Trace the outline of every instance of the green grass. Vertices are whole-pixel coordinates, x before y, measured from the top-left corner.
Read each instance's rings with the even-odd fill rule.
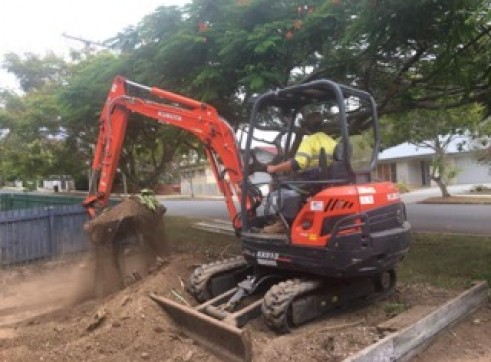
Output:
[[[239,240],[234,236],[203,231],[192,228],[192,225],[201,220],[193,218],[165,216],[165,237],[167,246],[172,252],[202,253],[211,257],[227,257],[239,254],[241,249]]]
[[[472,281],[479,280],[487,280],[491,285],[491,237],[443,234],[412,234],[409,253],[398,269],[398,277],[400,281],[410,284],[423,283],[449,289],[461,289],[469,286]],[[168,247],[175,252],[206,254],[211,260],[240,253],[240,242],[233,236],[219,234],[193,229],[192,224],[200,220],[193,218],[173,217],[165,216],[165,233]]]
[[[409,254],[401,265],[398,275],[401,281],[409,283],[425,283],[450,289],[459,289],[463,287],[468,287],[471,282],[477,280],[486,280],[491,284],[491,237],[443,234],[412,234]]]

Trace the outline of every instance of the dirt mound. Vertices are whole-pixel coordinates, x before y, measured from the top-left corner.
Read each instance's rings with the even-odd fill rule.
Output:
[[[24,266],[0,274],[0,361],[218,361],[215,357],[181,333],[179,329],[154,301],[149,298],[150,293],[155,293],[182,303],[182,298],[190,305],[196,304],[184,289],[184,282],[197,265],[233,255],[227,245],[230,240],[222,240],[217,236],[200,236],[203,240],[201,247],[197,240],[189,240],[189,234],[181,235],[175,232],[169,234],[169,251],[154,260],[144,275],[126,280],[127,287],[108,296],[90,300],[74,305],[74,289],[82,290],[84,286],[83,278],[91,274],[91,254],[61,262]],[[439,306],[457,293],[421,285],[410,285],[398,284],[396,292],[387,299],[348,313],[330,316],[296,329],[290,335],[278,336],[268,329],[260,318],[251,322],[246,326],[252,338],[254,361],[339,361],[384,337],[386,332],[378,328],[379,324],[407,309],[417,306]],[[139,254],[135,249],[125,249],[125,268],[128,276],[138,266]],[[468,336],[458,332],[458,336],[469,341],[473,338],[488,338],[482,331]],[[489,312],[480,318],[479,325],[489,327]],[[154,235],[163,239],[161,231],[157,230]]]
[[[35,360],[78,361],[135,361],[139,360],[158,361],[216,361],[217,359],[180,332],[170,319],[148,295],[153,292],[178,301],[182,297],[190,304],[195,304],[190,295],[185,292],[183,282],[197,265],[209,261],[203,254],[179,253],[166,256],[144,279],[136,281],[123,290],[109,296],[46,314],[15,325],[15,329],[9,328],[0,333],[0,360],[16,361]],[[331,316],[297,329],[289,335],[278,336],[269,330],[260,319],[254,320],[247,325],[253,340],[254,361],[287,360],[318,361],[339,361],[385,336],[377,329],[377,325],[392,316],[394,306],[408,308],[422,303],[436,306],[449,298],[449,293],[438,289],[400,285],[394,295],[389,299],[349,313]]]
[[[163,223],[163,216],[166,212],[166,208],[160,204],[153,210],[141,203],[137,197],[132,196],[122,201],[115,206],[104,210],[103,212],[93,219],[85,223],[84,228],[91,238],[94,243],[108,243],[114,241],[115,237],[122,239],[133,236],[140,233],[150,239],[154,239],[155,235],[153,231]]]

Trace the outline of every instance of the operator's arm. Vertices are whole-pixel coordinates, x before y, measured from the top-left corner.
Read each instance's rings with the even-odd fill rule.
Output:
[[[310,136],[302,141],[296,154],[294,158],[289,159],[276,165],[267,165],[267,173],[275,173],[297,171],[303,169],[310,163],[311,156],[310,155],[311,153]]]
[[[311,137],[308,137],[301,142],[301,143],[294,158],[291,158],[283,162],[276,165],[267,165],[267,173],[273,173],[286,172],[297,171],[301,169],[305,169],[308,165],[310,163],[312,150],[311,141],[312,141]]]
[[[294,160],[290,159],[288,160],[283,162],[275,165],[267,165],[267,172],[271,174],[271,173],[288,172],[292,171],[294,169],[294,165],[293,164]]]

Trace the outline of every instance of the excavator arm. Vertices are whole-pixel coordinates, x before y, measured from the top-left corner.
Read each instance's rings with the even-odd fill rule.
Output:
[[[107,205],[111,192],[126,132],[128,116],[132,113],[141,114],[159,123],[174,126],[192,133],[202,142],[219,188],[224,196],[229,215],[236,229],[240,228],[240,220],[233,196],[241,197],[241,183],[243,179],[243,167],[239,148],[236,141],[234,132],[228,123],[219,116],[215,108],[207,104],[167,91],[158,88],[145,86],[128,80],[118,75],[114,80],[101,114],[99,124],[99,134],[92,166],[92,176],[89,188],[89,193],[83,204],[91,217],[95,217],[99,209]],[[129,87],[137,88],[143,94],[149,94],[149,98],[130,96],[128,92]],[[254,212],[254,206],[259,201],[248,196],[248,212]]]

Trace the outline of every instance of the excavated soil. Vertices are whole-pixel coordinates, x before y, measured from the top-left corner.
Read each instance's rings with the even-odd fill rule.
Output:
[[[0,272],[0,361],[216,361],[216,358],[180,332],[170,319],[148,295],[152,292],[177,300],[184,299],[193,305],[190,295],[185,292],[183,283],[196,266],[213,258],[193,249],[183,250],[182,245],[173,248],[172,235],[167,235],[167,251],[142,270],[138,248],[125,252],[125,274],[131,275],[125,282],[126,288],[104,297],[87,299],[92,297],[94,257],[92,253],[55,262],[19,267]],[[339,361],[382,338],[386,332],[377,328],[380,323],[409,308],[417,306],[438,306],[457,294],[423,285],[409,285],[399,284],[391,297],[369,306],[347,313],[322,319],[299,328],[287,335],[278,336],[267,329],[260,319],[250,322],[247,326],[253,339],[254,361]],[[456,334],[460,341],[468,341],[479,334],[486,335],[483,331],[471,329],[477,324],[472,324],[462,333],[457,329]],[[220,245],[208,255],[230,256],[225,245]],[[478,313],[481,327],[490,328],[489,309],[482,316]],[[446,352],[442,349],[430,352],[430,358],[421,361],[439,360],[433,356]],[[486,347],[489,353],[489,341]]]
[[[191,297],[184,291],[182,283],[196,265],[209,260],[204,256],[171,253],[159,262],[146,278],[133,282],[125,289],[104,298],[80,302],[80,277],[85,275],[88,261],[84,258],[47,264],[43,266],[28,266],[5,272],[0,307],[0,360],[11,361],[99,361],[133,361],[138,360],[161,361],[216,361],[217,359],[185,336],[148,296],[151,291],[175,299],[177,294],[192,304]],[[247,327],[253,337],[254,361],[286,360],[295,361],[339,361],[383,337],[385,333],[378,330],[377,325],[395,314],[394,306],[438,305],[451,297],[450,293],[428,287],[399,285],[395,294],[386,300],[342,315],[332,316],[299,328],[289,335],[277,336],[266,328],[260,319],[252,321]]]

